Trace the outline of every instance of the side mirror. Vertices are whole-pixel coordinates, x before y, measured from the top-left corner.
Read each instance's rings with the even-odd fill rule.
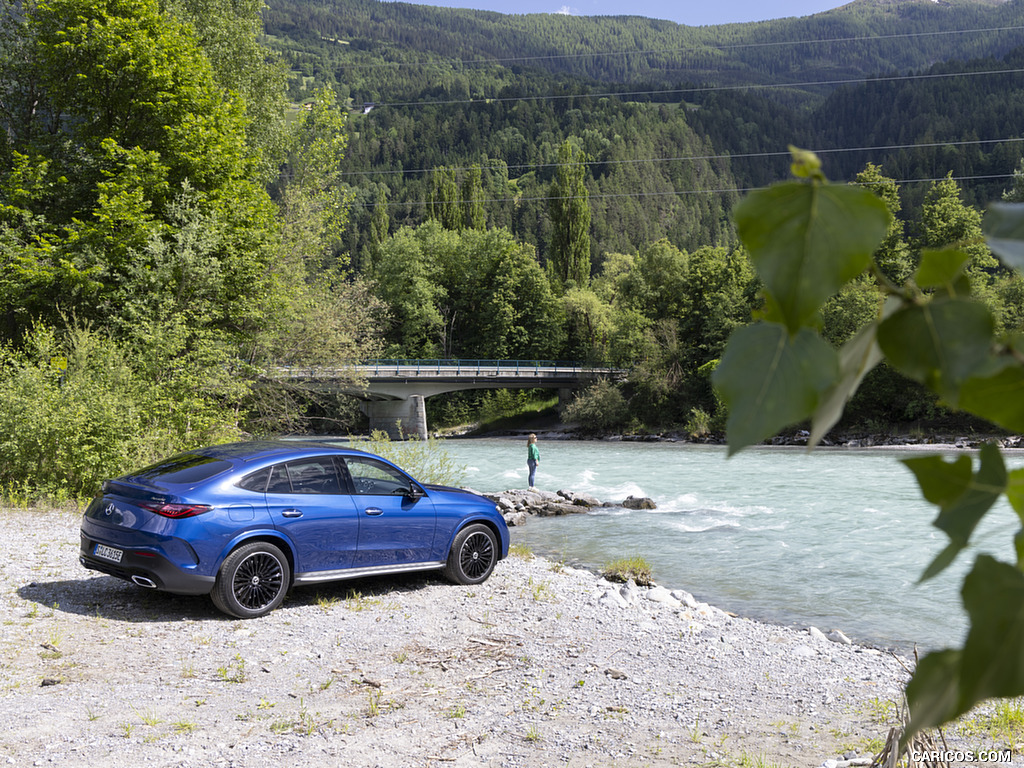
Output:
[[[412,501],[416,501],[426,495],[424,491],[415,483],[411,483],[404,495]]]

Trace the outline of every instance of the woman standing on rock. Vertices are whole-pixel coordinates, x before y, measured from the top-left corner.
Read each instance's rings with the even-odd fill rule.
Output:
[[[530,490],[534,490],[535,483],[536,471],[540,458],[539,449],[537,445],[537,436],[532,433],[528,437],[528,458],[527,463],[529,472],[528,485]]]

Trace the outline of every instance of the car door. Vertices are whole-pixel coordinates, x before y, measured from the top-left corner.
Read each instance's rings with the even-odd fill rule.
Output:
[[[279,463],[271,468],[265,495],[267,506],[276,527],[288,536],[296,551],[295,573],[299,574],[348,568],[352,563],[358,540],[359,517],[347,486],[342,481],[333,456],[321,456]]]
[[[405,474],[385,463],[370,457],[344,457],[354,493],[352,498],[359,516],[359,540],[354,565],[358,567],[372,567],[424,562],[428,560],[432,549],[436,521],[433,503],[425,496],[421,487]]]

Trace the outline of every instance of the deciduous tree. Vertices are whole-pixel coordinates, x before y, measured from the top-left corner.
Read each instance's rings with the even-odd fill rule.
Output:
[[[559,147],[556,173],[550,189],[549,199],[552,228],[551,242],[548,254],[550,271],[556,284],[565,287],[571,284],[584,288],[589,284],[591,259],[590,228],[591,219],[588,192],[585,181],[587,174],[587,156],[570,141],[566,141]]]

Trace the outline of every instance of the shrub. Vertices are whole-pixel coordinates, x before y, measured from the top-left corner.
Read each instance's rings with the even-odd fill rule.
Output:
[[[74,327],[61,337],[50,328],[38,327],[30,332],[23,352],[0,347],[0,488],[19,488],[36,497],[81,498],[97,491],[101,482],[181,449],[236,436],[231,410],[196,392],[196,381],[184,383],[172,376],[154,382],[138,374],[128,362],[133,356],[104,335]]]
[[[699,438],[708,435],[711,431],[711,417],[707,412],[700,408],[692,408],[684,429],[692,438]]]
[[[458,486],[463,482],[466,472],[466,466],[457,464],[444,447],[443,440],[431,437],[423,440],[392,441],[386,432],[377,429],[371,434],[367,443],[367,450],[399,465],[419,481],[451,486]]]
[[[629,417],[628,406],[625,398],[617,386],[609,381],[603,380],[597,382],[580,394],[565,408],[562,418],[564,422],[578,423],[596,430],[607,430],[622,426]]]

